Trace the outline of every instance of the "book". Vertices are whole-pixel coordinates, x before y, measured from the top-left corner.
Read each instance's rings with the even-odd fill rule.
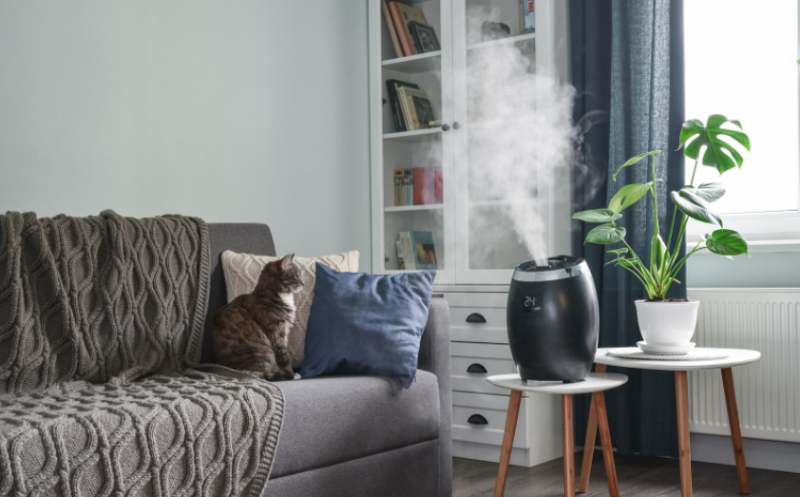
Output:
[[[421,90],[410,89],[412,90],[409,94],[412,99],[415,114],[420,128],[428,128],[436,125],[437,120],[436,120],[432,105],[426,94]]]
[[[395,169],[393,177],[394,195],[394,206],[400,206],[405,205],[405,200],[403,188],[404,169]]]
[[[443,178],[442,169],[438,168],[434,170],[434,203],[443,203]]]
[[[521,24],[520,28],[523,33],[528,33],[535,32],[535,0],[521,0]]]
[[[432,105],[425,92],[417,88],[403,87],[396,90],[403,115],[403,119],[407,130],[412,130],[428,128],[436,121]]]
[[[403,197],[404,205],[413,205],[413,174],[411,169],[404,169],[403,188]]]
[[[420,128],[420,124],[417,118],[413,98],[413,96],[408,92],[413,91],[418,91],[414,89],[406,87],[402,87],[397,89],[398,99],[400,103],[402,116],[406,130],[415,130]]]
[[[398,269],[403,270],[412,270],[416,269],[416,259],[414,253],[413,245],[410,232],[405,231],[401,232],[398,232],[396,242],[395,241],[396,256],[398,263]]]
[[[434,240],[432,232],[428,231],[412,231],[410,235],[413,248],[415,269],[424,269],[428,270],[437,268],[437,260]]]
[[[418,89],[418,85],[409,82],[392,79],[386,80],[387,94],[392,111],[392,114],[395,130],[399,132],[407,130],[397,92],[399,88],[406,87]]]
[[[413,167],[413,199],[414,205],[423,205],[436,203],[435,194],[435,169],[427,167]]]
[[[396,32],[405,57],[417,54],[414,44],[413,38],[409,29],[408,23],[414,21],[426,25],[428,24],[423,12],[420,8],[395,0],[388,2],[388,7],[394,23]]]
[[[383,15],[386,25],[392,44],[394,51],[395,57],[403,57],[403,52],[397,34],[394,23],[391,16],[386,0],[381,0]]]

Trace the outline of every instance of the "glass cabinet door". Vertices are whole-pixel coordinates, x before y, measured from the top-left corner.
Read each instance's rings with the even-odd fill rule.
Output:
[[[569,199],[557,201],[558,182],[565,180],[556,175],[557,151],[563,149],[568,122],[556,122],[570,119],[571,95],[559,82],[560,77],[552,56],[552,2],[525,0],[454,0],[454,86],[455,114],[459,129],[454,166],[456,172],[456,281],[466,283],[509,283],[512,268],[523,261],[569,251]],[[561,212],[566,213],[567,220],[558,219]],[[546,135],[556,129],[552,139]]]

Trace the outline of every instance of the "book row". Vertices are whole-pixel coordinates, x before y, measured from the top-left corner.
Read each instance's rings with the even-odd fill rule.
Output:
[[[393,176],[394,196],[394,206],[437,204],[443,202],[443,178],[441,169],[428,167],[415,167],[406,169],[396,169]]]
[[[440,50],[440,46],[436,31],[428,22],[423,12],[419,7],[398,1],[388,1],[382,0],[382,8],[384,17],[396,57],[408,56],[433,51]]]

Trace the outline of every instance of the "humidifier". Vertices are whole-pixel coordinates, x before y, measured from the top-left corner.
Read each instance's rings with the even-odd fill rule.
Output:
[[[512,355],[523,381],[533,380],[574,382],[583,380],[590,371],[597,348],[599,325],[599,315],[597,295],[592,276],[585,259],[569,256],[558,256],[547,259],[547,264],[538,264],[534,261],[524,262],[514,269],[507,303],[507,329]]]

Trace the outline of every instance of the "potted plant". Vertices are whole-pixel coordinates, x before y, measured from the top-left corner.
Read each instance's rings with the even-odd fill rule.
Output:
[[[656,184],[656,163],[659,150],[652,150],[631,157],[616,169],[612,177],[614,181],[624,169],[644,163],[649,164],[650,182],[625,184],[614,194],[606,208],[586,210],[574,214],[574,219],[598,225],[588,232],[584,242],[608,246],[607,251],[614,257],[607,263],[617,265],[630,273],[642,284],[647,298],[636,302],[637,317],[644,342],[642,348],[655,353],[687,353],[695,328],[699,302],[668,299],[668,293],[678,274],[692,255],[703,250],[722,256],[734,256],[748,253],[747,243],[738,232],[724,227],[722,218],[713,212],[710,205],[724,195],[725,190],[721,183],[715,182],[694,185],[699,164],[716,168],[720,174],[743,165],[742,149],[750,150],[749,138],[738,121],[716,114],[708,117],[705,123],[696,119],[688,120],[683,125],[679,136],[680,147],[685,157],[695,160],[689,184],[677,191],[670,192],[672,211],[668,225],[661,227]],[[646,197],[650,199],[654,227],[648,254],[640,256],[626,240],[626,228],[618,224],[625,210]],[[712,226],[712,230],[681,256],[687,224],[690,218]]]

